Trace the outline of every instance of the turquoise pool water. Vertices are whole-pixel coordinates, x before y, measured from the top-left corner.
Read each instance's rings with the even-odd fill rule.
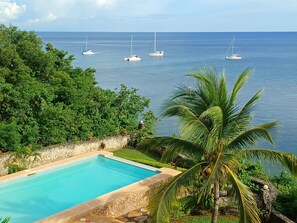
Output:
[[[0,183],[0,218],[7,216],[13,217],[11,223],[31,223],[77,205],[95,198],[99,196],[133,183],[139,181],[157,174],[158,172],[152,171],[117,161],[101,156],[97,156],[81,161],[77,162],[61,167],[41,172],[31,176],[21,178],[8,182]]]

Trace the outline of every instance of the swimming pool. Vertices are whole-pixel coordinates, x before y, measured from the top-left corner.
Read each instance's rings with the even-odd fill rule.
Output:
[[[90,200],[117,189],[158,174],[158,172],[142,168],[115,160],[102,156],[96,156],[60,167],[49,169],[30,176],[21,177],[6,182],[0,183],[0,217],[12,216],[12,223],[31,223],[38,220],[62,211]]]

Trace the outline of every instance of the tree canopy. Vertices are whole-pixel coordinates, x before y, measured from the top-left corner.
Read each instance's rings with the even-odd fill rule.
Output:
[[[118,134],[125,129],[129,132],[137,129],[138,119],[142,116],[149,122],[155,118],[151,111],[146,111],[149,106],[149,99],[138,95],[136,88],[128,89],[124,84],[116,91],[100,88],[94,77],[95,69],[90,68],[84,69],[72,66],[72,61],[76,58],[64,51],[54,48],[50,43],[44,44],[35,32],[22,31],[13,26],[9,27],[0,24],[0,146],[2,151],[14,150],[21,145],[31,145],[37,147],[77,140],[85,140],[95,137],[103,137]]]

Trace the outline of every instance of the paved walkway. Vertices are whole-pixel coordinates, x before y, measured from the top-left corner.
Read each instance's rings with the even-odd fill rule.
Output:
[[[74,223],[122,223],[122,221],[117,220],[113,218],[97,216],[91,216],[90,215],[86,216],[86,217],[75,220]]]
[[[82,218],[78,219],[75,220],[74,223],[147,223],[147,220],[148,210],[144,208],[141,208],[141,209],[130,212],[115,219],[114,218],[104,217],[92,215],[87,215]]]

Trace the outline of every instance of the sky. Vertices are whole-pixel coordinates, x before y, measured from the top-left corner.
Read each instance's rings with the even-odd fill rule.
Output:
[[[64,31],[117,32],[225,32],[266,31],[297,31],[297,0],[0,0],[0,23],[7,25],[13,25],[25,30],[44,31]]]

